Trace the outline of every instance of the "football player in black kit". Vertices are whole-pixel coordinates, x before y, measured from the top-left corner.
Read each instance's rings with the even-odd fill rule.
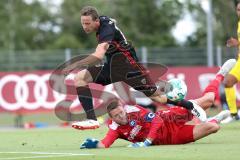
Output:
[[[124,35],[116,25],[116,21],[106,16],[99,16],[95,7],[87,6],[81,10],[81,22],[83,29],[87,34],[89,33],[96,32],[98,44],[94,53],[91,54],[87,57],[68,66],[63,70],[64,74],[67,74],[74,70],[83,66],[88,66],[88,68],[79,71],[76,75],[74,80],[79,100],[86,114],[87,120],[72,123],[72,127],[78,129],[94,129],[99,127],[99,123],[97,120],[93,107],[92,94],[88,85],[90,83],[95,83],[103,85],[107,85],[112,83],[121,81],[126,83],[130,86],[139,91],[140,91],[153,100],[162,103],[167,103],[182,106],[188,109],[202,121],[206,121],[206,114],[198,105],[191,101],[183,100],[179,102],[174,102],[166,98],[166,95],[161,95],[155,84],[151,80],[147,71],[143,66],[138,63],[138,59],[135,50],[132,45],[128,43]],[[95,66],[103,60],[104,56],[106,56],[106,62],[100,66]]]

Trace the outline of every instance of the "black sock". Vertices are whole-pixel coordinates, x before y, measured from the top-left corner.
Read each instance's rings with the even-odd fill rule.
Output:
[[[79,87],[77,88],[77,92],[79,100],[86,114],[87,118],[88,119],[97,120],[93,107],[92,96],[89,86],[87,85],[88,86]]]
[[[189,101],[183,99],[183,100],[177,102],[169,100],[170,99],[167,99],[167,103],[169,104],[173,104],[174,105],[183,107],[187,109],[188,110],[192,110],[193,108],[193,103]]]
[[[239,118],[238,113],[231,113],[231,115],[235,120],[239,120]]]

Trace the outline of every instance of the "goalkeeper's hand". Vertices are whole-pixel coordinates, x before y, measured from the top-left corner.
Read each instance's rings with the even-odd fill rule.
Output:
[[[87,148],[88,149],[97,148],[97,146],[99,142],[97,139],[89,138],[88,138],[81,144],[80,149],[84,149]]]
[[[147,139],[143,142],[138,142],[128,145],[128,147],[138,148],[141,147],[147,147],[151,145],[153,143],[149,140]]]

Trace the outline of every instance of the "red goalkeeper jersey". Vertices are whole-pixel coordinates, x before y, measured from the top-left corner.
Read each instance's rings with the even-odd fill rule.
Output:
[[[175,138],[176,138],[179,130],[186,122],[192,119],[192,117],[186,109],[179,107],[174,107],[169,109],[165,111],[160,111],[155,114],[144,108],[137,105],[133,106],[127,105],[124,108],[127,113],[128,119],[128,125],[120,125],[113,121],[110,121],[109,130],[105,137],[101,142],[107,147],[111,146],[114,141],[119,138],[127,140],[131,142],[141,142],[148,138],[153,139],[153,144],[157,145],[162,144],[172,144],[176,142]],[[190,138],[192,142],[192,138],[190,134]]]

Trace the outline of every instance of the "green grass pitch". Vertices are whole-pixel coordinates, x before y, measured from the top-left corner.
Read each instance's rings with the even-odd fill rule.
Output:
[[[240,158],[240,121],[226,125],[222,125],[221,130],[217,133],[191,144],[181,145],[155,146],[144,148],[127,148],[128,142],[121,140],[116,141],[111,149],[102,149],[80,150],[79,147],[81,143],[85,138],[92,137],[100,139],[102,138],[107,130],[106,126],[99,129],[84,131],[80,131],[69,128],[50,128],[42,129],[20,130],[0,130],[0,160],[6,160],[31,159],[38,160],[42,159],[47,160],[110,160],[159,160],[163,159],[172,160],[235,160]]]

